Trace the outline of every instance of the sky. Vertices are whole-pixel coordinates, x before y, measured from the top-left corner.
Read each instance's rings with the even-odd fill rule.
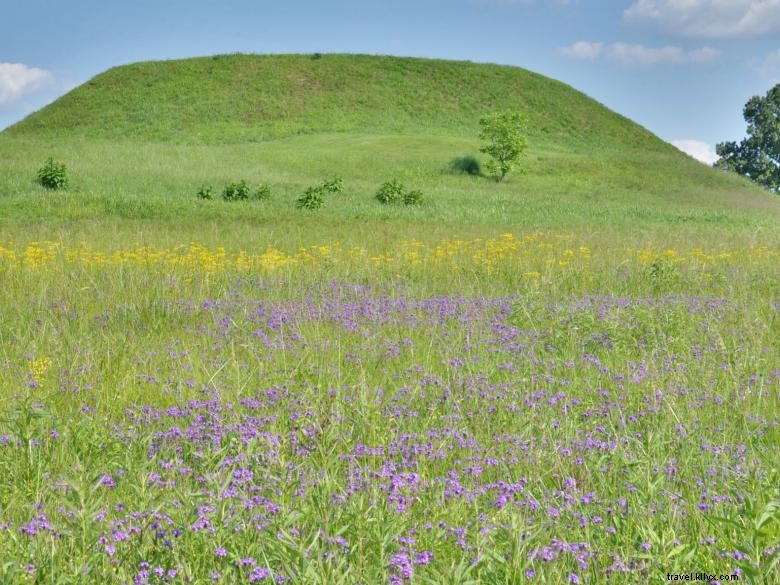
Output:
[[[0,0],[0,129],[10,125],[110,67],[139,61],[232,53],[357,53],[457,59],[519,66],[566,82],[701,160],[713,163],[715,143],[743,138],[746,131],[741,109],[752,95],[763,95],[780,80],[780,0],[220,0]]]

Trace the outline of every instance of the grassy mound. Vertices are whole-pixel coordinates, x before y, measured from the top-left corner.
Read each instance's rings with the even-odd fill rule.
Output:
[[[299,226],[303,220],[293,205],[305,188],[335,174],[343,177],[348,189],[317,215],[328,224],[400,220],[425,232],[440,228],[451,234],[480,224],[493,236],[496,229],[582,229],[657,230],[659,226],[774,230],[780,223],[779,201],[739,178],[703,166],[638,125],[564,84],[515,67],[438,60],[352,55],[230,55],[125,65],[103,73],[0,134],[0,223],[11,229],[15,220],[94,220],[109,217],[190,225],[199,234],[198,222],[208,219]],[[485,176],[458,172],[459,166],[479,157],[478,122],[481,115],[509,107],[527,114],[530,147],[523,163],[525,174],[511,174],[505,184],[496,185]],[[204,205],[193,197],[203,183],[218,188],[236,180],[269,184],[276,196],[264,205],[240,206]],[[372,197],[379,185],[394,177],[426,193],[427,204],[416,210],[380,209]],[[53,197],[34,182],[35,170],[51,155],[67,164],[72,180],[69,192]]]
[[[487,111],[508,108],[520,109],[527,114],[535,143],[563,145],[617,145],[654,150],[671,148],[637,125],[564,84],[520,68],[453,61],[357,55],[326,55],[318,58],[302,55],[243,55],[239,54],[170,61],[148,62],[117,67],[99,75],[8,130],[13,136],[37,134],[162,141],[243,142],[313,133],[359,131],[378,133],[474,135],[478,118]]]

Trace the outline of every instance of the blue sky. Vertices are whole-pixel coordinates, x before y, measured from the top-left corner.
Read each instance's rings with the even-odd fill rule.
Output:
[[[280,1],[224,0],[220,2],[195,0],[1,0],[0,13],[0,128],[6,127],[109,67],[130,62],[234,52],[272,53],[348,52],[462,59],[516,65],[565,81],[669,141],[675,141],[703,159],[714,156],[711,149],[719,141],[740,139],[746,132],[741,110],[749,96],[763,94],[780,81],[780,0],[380,0],[286,0]]]

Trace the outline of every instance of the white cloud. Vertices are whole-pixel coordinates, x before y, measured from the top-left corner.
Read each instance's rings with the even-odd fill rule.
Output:
[[[652,66],[662,64],[693,64],[715,60],[721,53],[716,49],[706,47],[690,51],[674,46],[658,47],[658,48],[620,42],[607,44],[597,42],[579,41],[568,47],[562,49],[563,54],[571,58],[593,60],[600,58],[606,58],[627,65]]]
[[[713,146],[709,144],[696,140],[690,139],[680,139],[671,141],[671,144],[680,150],[688,154],[699,161],[710,166],[714,164],[719,158]]]
[[[51,73],[45,70],[32,67],[18,63],[0,63],[0,105],[14,101],[22,95],[41,88],[51,79]]]
[[[664,31],[679,36],[697,38],[723,39],[761,36],[780,32],[780,0],[634,0],[633,4],[624,11],[624,20],[629,23],[643,24],[650,23]]]

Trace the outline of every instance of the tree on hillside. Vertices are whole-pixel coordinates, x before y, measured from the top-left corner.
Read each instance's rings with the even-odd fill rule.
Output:
[[[780,191],[780,84],[776,84],[764,97],[754,96],[746,104],[743,112],[744,118],[748,125],[746,138],[739,143],[733,142],[720,143],[716,147],[716,151],[720,158],[715,164],[716,167],[736,172],[745,176],[773,191]]]
[[[480,152],[488,155],[492,158],[486,162],[486,168],[495,175],[497,182],[502,181],[515,165],[527,147],[528,143],[524,133],[525,127],[525,118],[517,112],[507,111],[489,114],[482,117],[479,122],[481,128],[479,137],[488,142],[480,148]]]

